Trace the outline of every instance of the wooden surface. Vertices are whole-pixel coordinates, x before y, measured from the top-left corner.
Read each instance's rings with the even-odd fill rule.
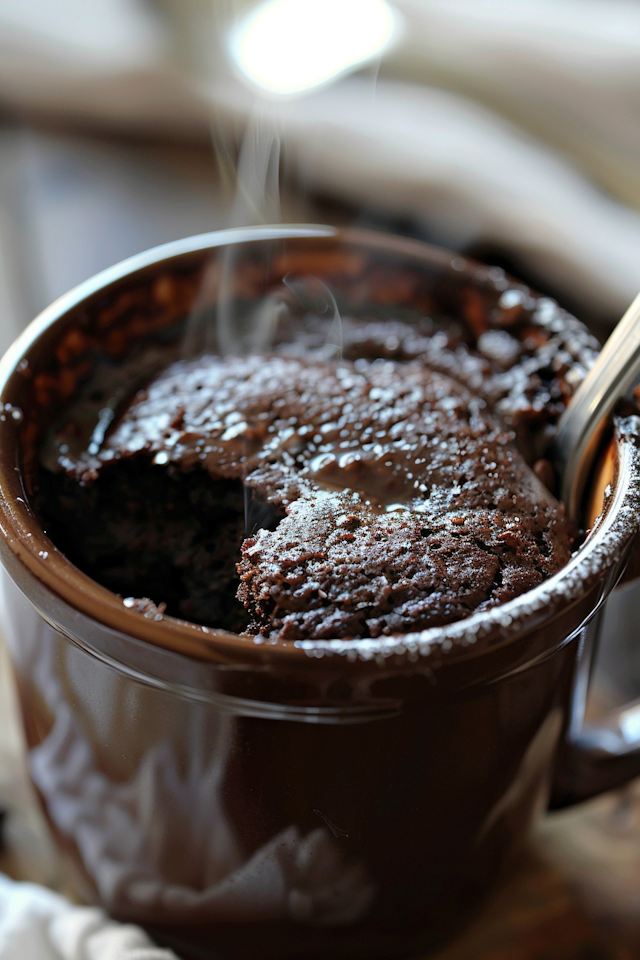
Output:
[[[161,242],[227,225],[229,201],[219,190],[213,158],[205,148],[167,147],[121,143],[6,128],[0,131],[0,349],[40,309],[71,286],[119,259]],[[545,817],[536,830],[528,851],[507,882],[486,902],[477,919],[437,956],[442,960],[640,960],[640,785],[639,781],[622,792],[607,795],[577,808]],[[65,892],[64,881],[28,784],[21,757],[22,745],[12,689],[0,643],[0,804],[10,810],[6,826],[6,847],[0,858],[0,869],[19,879],[36,880]],[[640,652],[636,625],[640,620],[640,590],[622,592],[607,613],[609,641],[599,682],[602,700],[615,702],[640,696]],[[324,213],[299,197],[285,206],[284,220],[320,220]]]
[[[640,785],[619,794],[607,796],[575,810],[547,816],[534,833],[529,849],[510,878],[492,897],[469,928],[455,942],[437,955],[437,960],[630,960],[640,957]]]

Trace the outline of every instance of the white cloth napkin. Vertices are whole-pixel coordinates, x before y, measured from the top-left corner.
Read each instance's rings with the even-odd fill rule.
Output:
[[[620,314],[640,289],[640,213],[606,196],[561,155],[548,149],[491,110],[448,91],[391,81],[379,81],[375,87],[368,78],[352,77],[304,99],[283,103],[259,103],[240,86],[224,82],[213,88],[212,95],[220,111],[269,118],[281,135],[289,156],[294,157],[302,180],[312,188],[385,214],[402,214],[424,224],[442,243],[457,249],[481,240],[499,244],[519,255],[536,272],[591,310]]]
[[[408,25],[403,42],[387,71],[396,77],[446,87],[493,107],[545,142],[559,147],[613,195],[640,208],[640,4],[635,0],[477,0],[393,0],[404,12]]]
[[[0,960],[177,960],[174,952],[154,946],[146,935],[136,926],[115,923],[99,908],[75,906],[61,896],[39,885],[23,882],[17,883],[0,874]]]

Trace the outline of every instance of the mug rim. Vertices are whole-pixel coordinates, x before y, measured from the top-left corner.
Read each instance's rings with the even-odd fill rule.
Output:
[[[466,659],[503,645],[580,602],[617,562],[636,532],[638,503],[640,496],[640,419],[632,416],[616,423],[617,464],[612,488],[594,529],[564,567],[546,581],[510,601],[443,626],[402,634],[356,640],[288,640],[266,641],[211,628],[165,615],[158,622],[124,606],[122,599],[78,569],[51,542],[30,507],[19,469],[17,435],[2,413],[0,427],[9,443],[0,443],[0,537],[19,561],[65,603],[123,635],[195,658],[228,664],[306,662],[336,655],[345,665],[365,661],[385,662],[390,656],[416,663],[436,651],[447,659]],[[226,245],[283,239],[332,238],[373,249],[392,251],[455,271],[461,277],[487,278],[490,267],[444,249],[411,239],[367,230],[298,224],[239,228],[211,232],[167,243],[133,256],[93,276],[53,302],[32,321],[0,360],[0,399],[4,402],[19,365],[41,337],[86,301],[150,267]]]

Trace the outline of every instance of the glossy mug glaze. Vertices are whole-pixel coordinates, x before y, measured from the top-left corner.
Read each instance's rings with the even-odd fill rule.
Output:
[[[205,296],[216,297],[210,264],[233,250],[253,264],[248,286],[233,295],[256,297],[292,267],[327,280],[356,312],[365,304],[391,316],[399,310],[457,309],[464,290],[493,305],[511,282],[497,272],[414,241],[330,228],[283,227],[221,232],[167,245],[106,271],[60,300],[35,321],[3,359],[0,428],[0,511],[9,641],[27,738],[30,775],[79,894],[120,918],[137,922],[186,958],[383,958],[432,948],[457,927],[521,846],[535,815],[549,804],[574,802],[640,774],[637,744],[623,744],[612,723],[607,737],[584,736],[581,725],[589,664],[596,638],[594,614],[623,573],[638,524],[640,458],[635,417],[617,423],[613,476],[595,529],[565,568],[545,583],[514,601],[441,628],[379,640],[279,642],[267,645],[173,619],[142,616],[71,565],[49,540],[32,506],[37,501],[37,451],[44,430],[103,353],[120,360],[142,339],[167,336]]]

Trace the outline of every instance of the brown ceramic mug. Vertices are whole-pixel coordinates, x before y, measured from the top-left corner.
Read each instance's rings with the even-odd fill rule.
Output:
[[[34,321],[2,360],[0,431],[0,519],[9,641],[27,738],[30,775],[80,896],[103,905],[116,917],[137,922],[186,958],[383,958],[429,949],[456,927],[519,848],[537,811],[576,801],[640,775],[640,747],[626,742],[613,717],[606,731],[582,730],[586,683],[597,631],[595,614],[623,573],[639,521],[640,455],[634,417],[616,425],[611,482],[594,529],[564,570],[512,602],[441,628],[375,640],[259,643],[157,614],[147,618],[74,567],[49,540],[36,512],[39,443],[48,424],[71,399],[99,356],[121,359],[143,340],[173,337],[189,312],[215,298],[216,261],[232,251],[248,265],[238,297],[258,298],[292,269],[327,280],[350,311],[409,317],[430,311],[459,315],[463,298],[484,305],[486,316],[495,317],[505,290],[522,288],[498,272],[414,241],[330,228],[282,227],[222,232],[167,245],[112,268],[63,297]],[[549,301],[544,302],[548,325],[572,321]],[[528,292],[531,311],[543,302]]]

